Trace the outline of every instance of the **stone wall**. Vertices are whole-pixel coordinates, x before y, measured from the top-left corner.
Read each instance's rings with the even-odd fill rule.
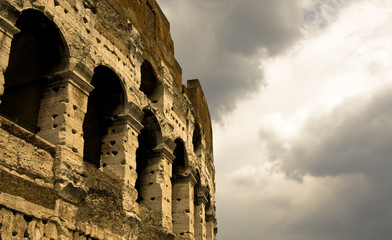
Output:
[[[206,101],[198,80],[190,80],[187,87],[182,85],[181,69],[174,57],[174,50],[169,23],[154,0],[1,0],[0,5],[0,220],[0,240],[17,239],[199,239],[216,239],[215,192],[211,121]]]

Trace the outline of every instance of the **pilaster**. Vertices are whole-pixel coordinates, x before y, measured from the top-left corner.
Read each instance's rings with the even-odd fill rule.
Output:
[[[217,231],[216,224],[216,219],[214,215],[212,214],[207,214],[206,217],[206,229],[207,239],[210,240],[215,240],[216,238]]]
[[[195,225],[194,223],[195,229],[195,239],[198,240],[205,240],[207,239],[206,220],[205,215],[206,217],[206,210],[205,208],[208,201],[208,189],[204,187],[202,187],[197,190],[196,194],[195,205]]]
[[[171,215],[172,211],[171,206],[171,185],[170,181],[171,169],[172,163],[175,157],[172,153],[173,149],[166,144],[163,144],[155,149],[148,157],[148,161],[147,166],[142,174],[140,182],[141,186],[141,195],[143,198],[142,203],[161,213],[162,213],[162,223],[163,227],[167,228],[168,230],[172,228],[172,219]]]
[[[196,178],[190,172],[188,174],[179,178],[174,179],[172,182],[173,188],[172,201],[173,233],[181,239],[195,239],[194,234],[194,217],[195,213],[194,204],[194,187],[196,182]]]
[[[66,71],[54,75],[48,82],[42,96],[41,105],[38,117],[38,121],[37,125],[39,129],[37,135],[49,141],[57,146],[55,167],[54,167],[56,187],[60,194],[68,191],[61,191],[67,186],[83,187],[83,149],[84,145],[83,132],[83,122],[85,114],[87,110],[87,103],[89,92],[93,90],[93,87],[75,71]]]
[[[13,38],[13,36],[19,32],[20,30],[17,28],[10,22],[6,19],[1,16],[0,17],[0,96],[2,96],[4,91],[4,82],[5,84],[4,73],[8,66],[10,53],[11,51],[11,46]],[[1,97],[0,99],[0,104],[1,102]]]

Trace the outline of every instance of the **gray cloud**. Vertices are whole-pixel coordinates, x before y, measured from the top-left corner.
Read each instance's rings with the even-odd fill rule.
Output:
[[[294,172],[302,176],[306,174],[311,174],[315,176],[335,176],[343,174],[364,174],[374,177],[380,177],[384,175],[388,175],[392,168],[392,149],[391,145],[392,141],[392,89],[386,89],[379,93],[369,100],[362,96],[358,96],[348,99],[341,105],[329,113],[324,115],[314,116],[305,124],[302,137],[295,142],[292,149],[288,154],[284,167],[290,172]]]
[[[158,0],[161,6],[171,22],[171,29],[175,44],[176,55],[183,69],[183,79],[200,78],[207,98],[212,116],[217,120],[221,118],[223,114],[231,111],[239,100],[251,97],[258,90],[264,82],[263,72],[260,68],[260,58],[270,56],[275,56],[288,48],[296,40],[301,36],[300,29],[302,21],[302,12],[300,1],[272,0],[221,0],[211,1],[203,0],[197,1],[183,0],[179,1],[173,0]]]
[[[319,179],[337,179],[327,188],[335,196],[327,201],[322,199],[308,201],[312,203],[317,202],[322,203],[305,215],[297,214],[295,221],[285,223],[288,236],[302,235],[299,239],[364,239],[388,239],[392,233],[392,229],[388,226],[392,225],[392,207],[390,203],[392,195],[390,174],[392,170],[392,86],[382,90],[371,96],[358,95],[347,99],[341,104],[330,112],[322,114],[317,114],[307,120],[301,132],[300,136],[293,141],[290,148],[283,147],[283,142],[278,138],[268,135],[265,129],[261,128],[260,135],[261,140],[271,142],[267,146],[268,154],[272,161],[280,162],[281,170],[294,179],[299,179],[303,182],[308,177]]]

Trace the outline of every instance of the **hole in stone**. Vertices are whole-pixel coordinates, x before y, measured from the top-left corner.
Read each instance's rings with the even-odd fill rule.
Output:
[[[98,38],[96,38],[97,43],[100,43],[102,41]]]
[[[107,156],[110,155],[110,152],[107,152],[106,154]]]
[[[181,202],[181,198],[180,198],[175,199],[179,202],[180,200]]]
[[[89,34],[90,34],[90,30],[86,28],[86,32]]]
[[[4,224],[0,223],[0,231],[2,229],[3,225]]]
[[[53,128],[57,128],[58,125],[57,124],[53,124]]]
[[[154,171],[150,171],[150,174],[154,174],[156,172]]]
[[[32,221],[33,219],[33,217],[31,216],[24,215],[24,220],[28,223]]]
[[[84,24],[85,23],[89,22],[88,21],[87,18],[83,17]]]
[[[61,4],[56,0],[54,2],[55,7],[56,6],[59,6]]]
[[[12,234],[12,236],[15,236],[13,237],[17,236],[18,232],[17,231],[13,231]]]
[[[56,94],[59,90],[59,87],[55,87],[52,89]]]
[[[72,151],[76,153],[78,153],[78,149],[74,147],[72,147]]]
[[[155,197],[151,197],[151,201],[155,200]]]
[[[149,182],[149,185],[153,185],[153,182]]]
[[[121,165],[125,165],[126,163],[125,159],[124,159],[121,161]]]
[[[186,213],[190,213],[190,210],[188,209],[185,210]]]
[[[68,9],[64,9],[64,13],[68,14],[66,13],[68,13]]]
[[[108,165],[105,163],[104,162],[102,166],[105,167]]]
[[[74,129],[72,129],[72,133],[75,134],[78,132]]]
[[[182,232],[180,233],[178,234],[182,236],[185,234]]]
[[[118,153],[117,151],[112,151],[112,153],[115,157]]]
[[[75,105],[73,105],[73,109],[76,110],[79,108]]]
[[[129,166],[129,169],[132,170],[134,168],[131,166]]]
[[[114,133],[117,131],[115,129],[111,129],[111,132]]]
[[[113,145],[111,146],[115,145],[116,141],[110,141],[110,145]]]
[[[52,117],[54,119],[58,117],[58,114],[53,114]]]
[[[73,8],[75,12],[78,12],[79,11],[77,7],[74,6]]]

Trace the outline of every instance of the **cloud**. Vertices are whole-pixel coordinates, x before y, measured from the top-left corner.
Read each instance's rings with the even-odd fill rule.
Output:
[[[200,1],[182,0],[159,0],[160,5],[171,22],[171,31],[174,39],[176,55],[183,69],[183,80],[197,78],[201,80],[209,105],[211,113],[214,119],[221,119],[223,115],[231,112],[240,100],[254,97],[256,93],[265,82],[260,60],[268,56],[275,56],[289,48],[301,35],[300,29],[303,17],[302,8],[302,0],[287,1],[283,0],[245,0],[241,1],[233,0]]]
[[[392,169],[392,160],[391,162],[392,150],[391,146],[392,140],[392,87],[388,87],[371,97],[367,97],[362,94],[348,98],[340,105],[330,112],[322,114],[314,114],[307,121],[302,129],[302,133],[292,144],[290,150],[286,151],[284,158],[284,168],[290,173],[297,174],[301,176],[308,174],[315,176],[335,176],[345,174],[364,174],[373,178],[386,177]]]
[[[315,31],[283,54],[268,60],[265,64],[265,75],[269,80],[269,86],[258,93],[256,99],[241,100],[234,111],[225,118],[226,127],[214,124],[214,135],[217,183],[218,239],[258,239],[281,240],[388,239],[392,232],[392,208],[390,202],[392,198],[390,173],[392,169],[391,152],[392,91],[390,70],[392,66],[391,3],[381,0],[371,1],[356,1],[336,15],[334,20],[327,18],[323,33]],[[310,1],[309,8],[314,3],[319,1]]]
[[[289,139],[282,137],[280,133],[274,133],[278,136],[266,136],[264,126],[260,131],[261,140],[271,143],[264,148],[271,159],[270,165],[276,165],[270,175],[260,174],[250,174],[258,171],[246,172],[249,177],[246,181],[257,185],[260,194],[247,192],[249,199],[261,195],[259,204],[252,206],[265,210],[264,204],[270,200],[268,196],[264,195],[269,185],[276,186],[276,190],[272,191],[275,195],[272,201],[281,202],[284,198],[287,202],[279,226],[273,226],[274,230],[280,232],[276,235],[267,231],[271,239],[336,239],[388,239],[392,232],[389,227],[392,222],[392,208],[390,204],[392,197],[390,172],[392,172],[392,86],[388,86],[371,94],[359,94],[347,98],[340,104],[331,110],[310,115],[295,138]],[[240,171],[229,177],[235,182],[243,179],[234,177],[242,172]],[[268,179],[268,183],[260,185],[260,178]],[[283,192],[289,189],[289,195],[279,192],[279,187]],[[274,214],[282,211],[278,209],[273,209]],[[259,169],[265,169],[262,164]]]

